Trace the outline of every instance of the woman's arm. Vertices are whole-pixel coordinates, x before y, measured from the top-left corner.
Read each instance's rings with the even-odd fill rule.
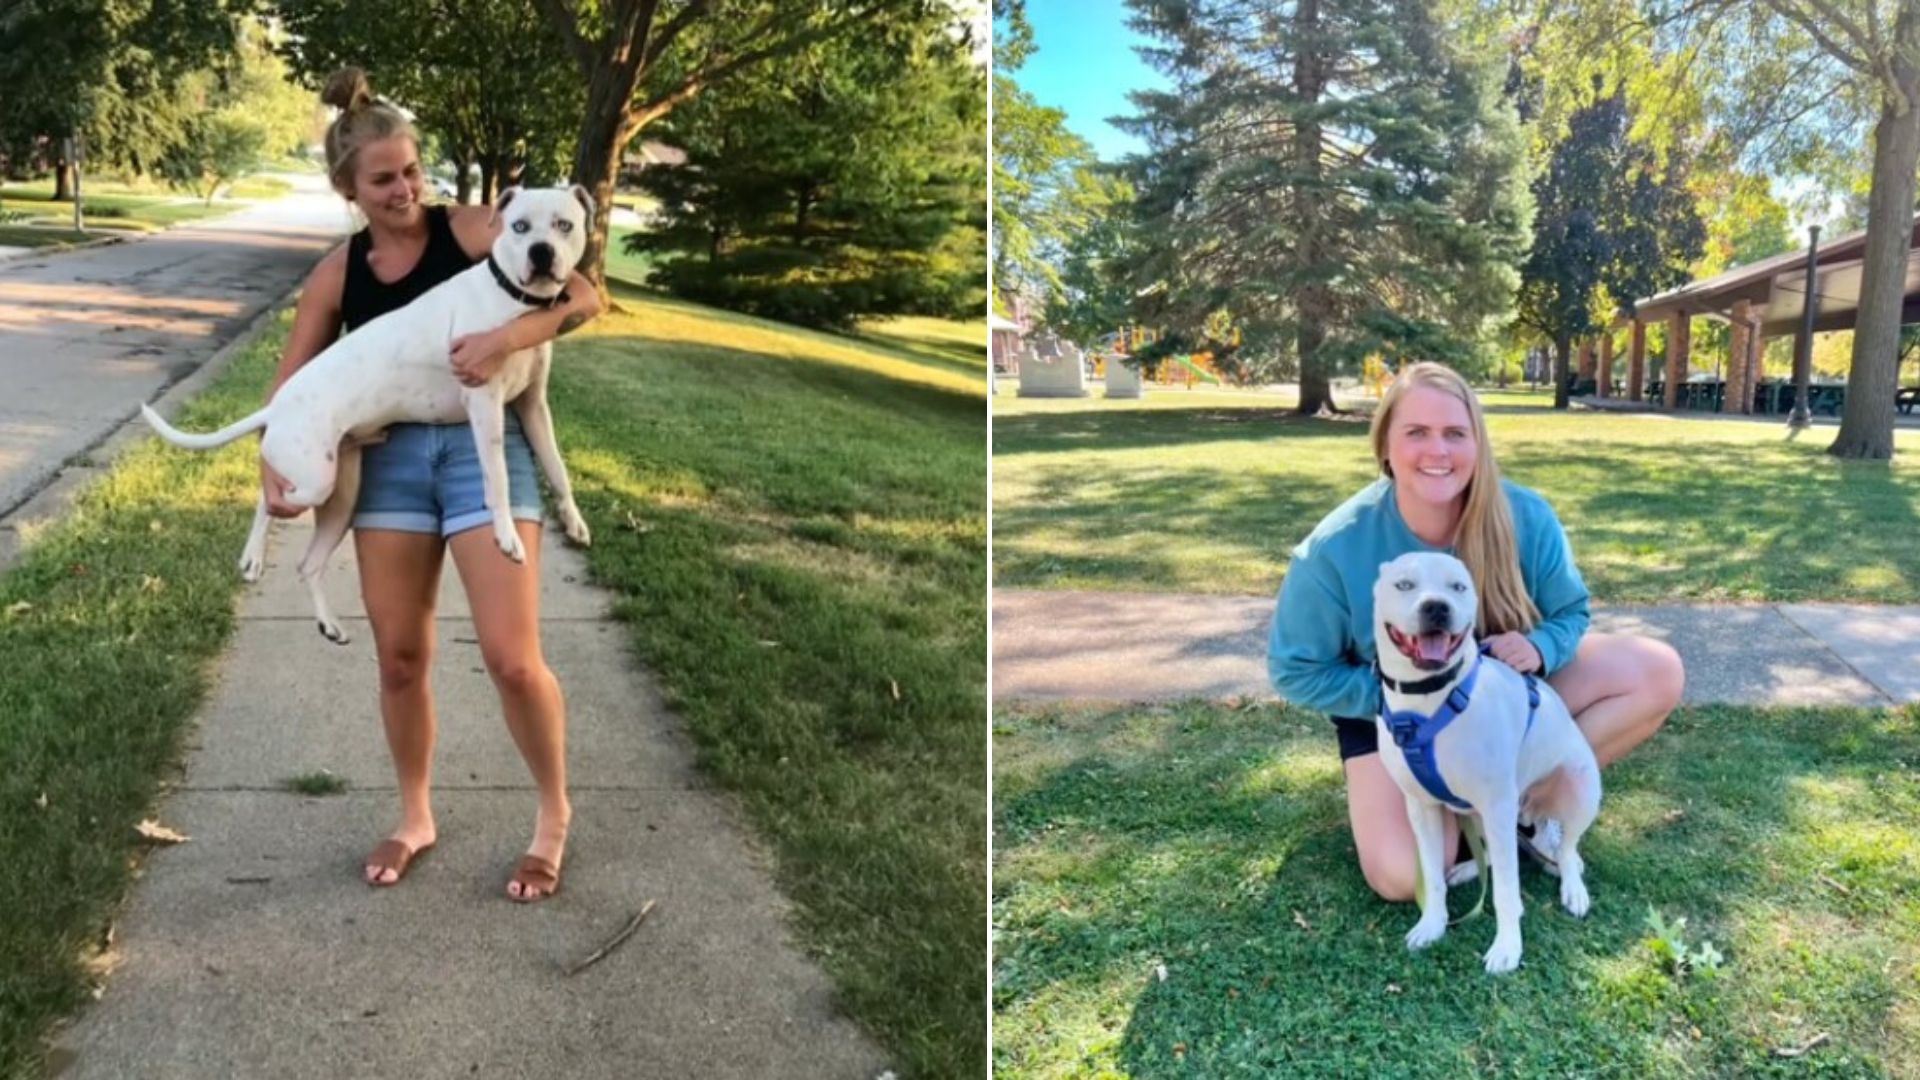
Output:
[[[1542,500],[1525,531],[1529,542],[1523,550],[1523,575],[1535,604],[1543,618],[1524,636],[1540,654],[1544,674],[1551,674],[1571,660],[1591,621],[1588,590],[1579,574],[1564,529]]]
[[[337,247],[320,261],[307,278],[296,306],[294,320],[266,400],[270,402],[279,389],[294,373],[334,342],[339,337],[347,248],[344,244]],[[283,518],[297,517],[305,508],[287,503],[283,497],[288,483],[261,458],[262,491],[271,516]]]
[[[569,300],[553,308],[532,311],[495,330],[460,336],[453,343],[451,361],[455,375],[464,385],[479,386],[492,377],[510,354],[551,341],[597,316],[602,309],[597,288],[576,271],[572,273],[564,289]],[[450,206],[450,224],[464,251],[472,258],[485,258],[501,226],[487,207]]]
[[[1350,608],[1336,576],[1323,560],[1301,555],[1297,549],[1282,582],[1270,631],[1267,661],[1270,683],[1283,700],[1337,717],[1362,718],[1373,716],[1379,709],[1379,687],[1369,666],[1353,662],[1349,638]]]

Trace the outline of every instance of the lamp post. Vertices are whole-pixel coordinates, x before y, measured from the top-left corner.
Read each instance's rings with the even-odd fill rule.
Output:
[[[1790,430],[1797,431],[1810,427],[1811,417],[1809,408],[1811,349],[1811,342],[1817,306],[1816,293],[1816,256],[1820,225],[1813,225],[1809,227],[1810,238],[1805,272],[1803,316],[1800,331],[1796,338],[1793,373],[1795,391],[1794,403],[1788,422]]]

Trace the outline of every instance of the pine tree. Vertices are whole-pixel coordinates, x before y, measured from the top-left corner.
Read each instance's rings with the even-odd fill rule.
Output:
[[[663,221],[655,231],[629,236],[629,249],[661,254],[650,280],[683,296],[796,323],[843,328],[865,314],[975,315],[984,303],[985,77],[937,18],[896,19],[891,29],[818,43],[786,61],[734,77],[724,94],[703,95],[675,110],[654,129],[656,137],[687,150],[685,166],[648,168],[641,184],[660,201]]]
[[[1371,355],[1467,362],[1511,301],[1530,223],[1521,129],[1500,91],[1503,72],[1442,25],[1426,5],[1386,0],[1299,0],[1281,5],[1253,0],[1133,0],[1136,28],[1163,43],[1147,55],[1175,84],[1170,91],[1134,95],[1142,114],[1128,123],[1150,148],[1131,159],[1147,252],[1135,279],[1138,315],[1163,330],[1163,352],[1205,346],[1200,328],[1223,311],[1241,332],[1241,349],[1216,348],[1230,366],[1261,376],[1298,370],[1302,413],[1332,406],[1329,378]]]

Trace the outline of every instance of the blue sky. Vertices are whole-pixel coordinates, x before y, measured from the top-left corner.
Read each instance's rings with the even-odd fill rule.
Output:
[[[1166,87],[1166,80],[1139,58],[1130,46],[1145,40],[1125,25],[1130,14],[1123,0],[1028,0],[1026,11],[1037,49],[1013,76],[1023,89],[1044,105],[1065,110],[1068,128],[1089,141],[1102,160],[1113,160],[1143,148],[1141,142],[1106,123],[1105,118],[1134,112],[1125,95],[1130,89]]]

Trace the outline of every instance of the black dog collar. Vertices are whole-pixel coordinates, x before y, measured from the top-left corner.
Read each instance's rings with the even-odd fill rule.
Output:
[[[513,282],[509,278],[490,253],[486,262],[496,283],[515,300],[528,306],[549,309],[567,302],[570,298],[564,288],[557,294],[551,297],[541,297],[528,293]]]
[[[1377,662],[1375,666],[1379,679],[1388,689],[1398,693],[1417,695],[1433,693],[1448,686],[1458,673],[1465,660],[1464,656],[1442,672],[1421,680],[1397,681],[1386,675]]]

